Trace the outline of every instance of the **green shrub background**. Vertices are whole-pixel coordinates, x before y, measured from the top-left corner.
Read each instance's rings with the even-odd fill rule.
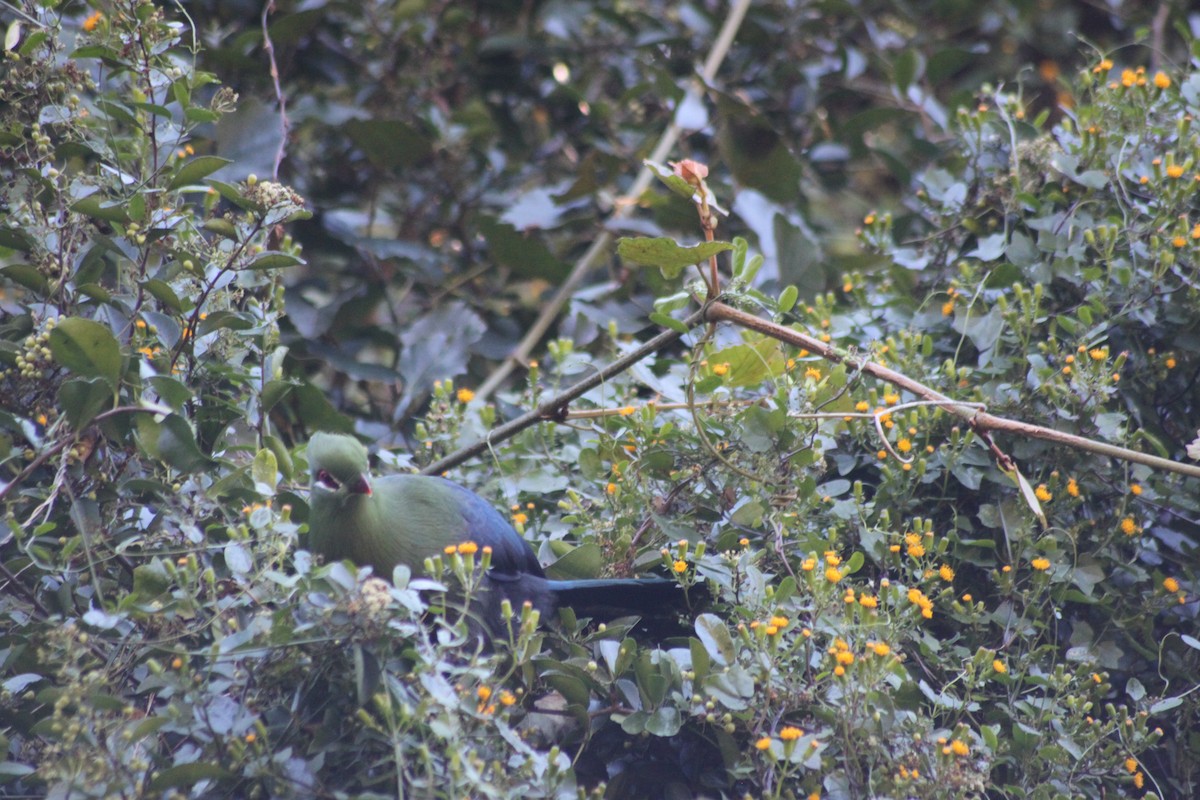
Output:
[[[693,208],[658,185],[624,207],[620,198],[673,118],[686,132],[669,157],[708,163],[723,239],[745,238],[723,263],[728,301],[997,415],[1190,464],[1198,433],[1200,77],[1190,15],[1172,5],[925,2],[753,4],[713,82],[695,77],[730,9],[712,4],[545,2],[409,2],[284,4],[267,14],[268,51],[258,8],[233,4],[50,3],[0,7],[7,28],[0,95],[0,794],[19,797],[642,797],[1001,798],[1190,797],[1198,791],[1197,479],[1017,433],[987,432],[868,375],[728,324],[700,328],[571,404],[597,414],[531,427],[449,473],[508,512],[554,575],[628,575],[653,569],[708,586],[713,598],[689,626],[666,637],[566,618],[551,632],[526,622],[493,654],[476,653],[458,615],[401,581],[394,587],[305,553],[306,437],[316,429],[354,431],[384,446],[380,470],[420,468],[480,437],[681,320],[697,284],[603,254],[528,360],[496,395],[477,393],[600,233],[703,240]],[[444,580],[471,582],[467,554],[446,557]],[[1030,488],[1024,494],[996,454],[1009,455]]]

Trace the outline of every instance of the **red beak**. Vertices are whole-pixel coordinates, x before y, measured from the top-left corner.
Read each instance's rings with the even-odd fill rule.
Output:
[[[355,480],[348,484],[347,488],[352,493],[372,496],[372,488],[367,475],[363,474],[358,476]]]

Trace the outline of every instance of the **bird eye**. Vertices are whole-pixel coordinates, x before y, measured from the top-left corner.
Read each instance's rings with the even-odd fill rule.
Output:
[[[316,476],[317,482],[329,489],[333,490],[337,490],[340,486],[339,482],[326,470],[323,469],[318,471]]]

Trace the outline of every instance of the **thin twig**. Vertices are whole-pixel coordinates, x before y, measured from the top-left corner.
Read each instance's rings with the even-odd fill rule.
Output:
[[[601,231],[558,289],[513,351],[485,380],[476,391],[476,397],[487,398],[502,384],[517,365],[524,365],[532,352],[591,268],[608,249],[613,237],[609,229]],[[701,72],[703,85],[712,82],[732,43],[750,5],[750,0],[734,0]],[[648,167],[643,167],[627,192],[615,201],[612,215],[614,219],[624,217],[650,185],[654,175]],[[653,162],[664,162],[680,137],[682,130],[673,119],[658,141],[649,158]],[[693,86],[688,93],[699,94],[705,86]]]
[[[275,9],[274,0],[267,0],[263,8],[261,19],[264,47],[268,57],[273,85],[279,108],[281,135],[280,143],[275,155],[272,178],[278,181],[281,164],[287,153],[287,144],[290,131],[290,125],[286,105],[286,96],[282,89],[273,43],[269,33],[268,17]]]
[[[683,321],[686,331],[669,330],[659,334],[629,353],[541,404],[533,410],[513,420],[490,431],[484,439],[445,457],[425,468],[422,473],[437,475],[472,458],[525,429],[543,421],[560,421],[566,418],[568,404],[592,389],[624,371],[641,360],[665,346],[680,339],[688,332],[704,320],[704,309],[695,312]]]

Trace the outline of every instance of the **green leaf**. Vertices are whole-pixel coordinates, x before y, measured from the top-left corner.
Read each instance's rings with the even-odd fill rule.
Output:
[[[754,342],[732,346],[709,354],[707,358],[710,364],[728,364],[729,370],[725,377],[725,384],[738,387],[754,387],[766,380],[782,373],[787,363],[779,342],[769,337],[759,337]]]
[[[736,660],[736,652],[732,638],[725,623],[721,618],[709,613],[705,613],[698,616],[695,622],[695,628],[697,636],[714,662],[722,666],[728,666]]]
[[[149,782],[148,788],[155,793],[174,787],[192,786],[203,780],[221,780],[232,777],[233,773],[217,764],[197,762],[192,762],[171,767],[160,772]]]
[[[367,120],[358,119],[345,122],[342,128],[375,166],[386,169],[397,167],[413,167],[425,161],[432,152],[431,142],[424,134],[408,123],[397,120],[371,119]]]
[[[202,155],[188,161],[181,166],[168,184],[168,189],[172,190],[189,185],[197,184],[206,177],[224,166],[233,162],[228,159],[210,155]]]
[[[162,280],[154,279],[150,279],[141,284],[142,288],[161,303],[169,310],[178,313],[182,312],[183,308],[181,301],[171,286]]]
[[[256,485],[260,484],[268,488],[270,493],[274,493],[277,484],[278,468],[278,463],[274,453],[269,449],[263,448],[258,451],[255,457],[252,468],[252,477]]]
[[[160,421],[150,414],[138,414],[137,419],[138,439],[144,449],[151,455],[171,467],[184,472],[192,472],[203,468],[211,464],[211,459],[200,450],[193,432],[185,419],[177,414],[170,414]]]
[[[264,251],[256,255],[251,263],[244,268],[252,270],[264,270],[284,268],[304,264],[303,260],[293,255],[277,251]]]
[[[682,728],[682,720],[677,708],[669,705],[663,705],[656,710],[646,721],[644,726],[646,731],[655,735],[665,737],[675,736]]]
[[[111,408],[114,400],[114,394],[110,385],[101,378],[87,378],[79,377],[64,381],[59,390],[58,402],[72,428],[79,431],[94,419],[106,406]]]
[[[65,318],[50,333],[50,348],[56,362],[82,377],[97,377],[106,380],[113,393],[117,391],[122,368],[122,358],[119,345],[107,327],[94,321],[80,318]]]
[[[254,327],[254,320],[244,313],[226,310],[212,312],[200,322],[198,327],[197,336],[203,336],[221,329],[244,330]]]
[[[70,206],[71,211],[108,222],[124,225],[132,221],[127,209],[127,204],[123,201],[102,202],[101,196],[97,193],[84,198]]]
[[[49,285],[47,279],[37,268],[27,264],[15,264],[0,268],[0,275],[4,275],[15,283],[39,294],[45,294]]]
[[[719,253],[732,250],[734,246],[731,242],[719,241],[707,242],[687,247],[668,237],[656,237],[654,238],[621,238],[618,242],[618,254],[627,261],[643,266],[658,267],[666,279],[675,279],[686,267],[702,262]]]
[[[682,321],[670,316],[669,314],[660,312],[652,312],[649,316],[649,320],[660,326],[674,331],[680,333],[687,333],[689,329],[687,325]]]
[[[600,574],[604,564],[603,552],[597,544],[590,542],[571,549],[546,569],[547,574],[554,579],[583,579],[594,578]]]

